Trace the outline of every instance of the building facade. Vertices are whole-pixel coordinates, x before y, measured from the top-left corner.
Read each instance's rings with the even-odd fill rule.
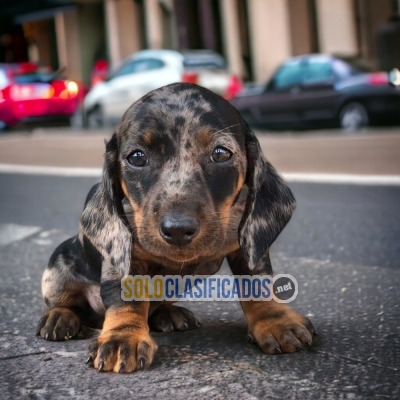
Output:
[[[61,7],[47,7],[35,12],[21,13],[21,8],[13,18],[13,23],[21,28],[22,41],[26,47],[25,56],[31,61],[38,61],[63,70],[66,76],[89,84],[91,70],[97,60],[106,59],[112,67],[117,65],[124,57],[144,48],[159,49],[163,48],[180,50],[189,49],[210,49],[225,55],[231,71],[246,80],[264,82],[280,64],[290,57],[310,53],[331,53],[360,59],[374,67],[379,67],[387,40],[380,45],[378,31],[392,18],[399,15],[400,0],[148,0],[72,0]],[[5,47],[1,50],[2,38],[9,33],[0,31],[0,62],[14,61]]]

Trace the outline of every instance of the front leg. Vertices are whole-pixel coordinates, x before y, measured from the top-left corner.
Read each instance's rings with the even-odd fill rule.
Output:
[[[155,353],[157,349],[157,345],[150,335],[147,321],[149,305],[148,301],[134,304],[115,305],[108,308],[106,312],[103,328],[99,337],[93,341],[89,348],[89,355],[88,362],[100,371],[112,371],[122,373],[126,373],[146,368],[151,364]]]
[[[256,343],[264,352],[269,354],[286,353],[292,353],[311,345],[315,331],[313,326],[309,319],[295,312],[286,304],[272,300],[268,301],[242,301],[241,304],[248,323],[249,340]],[[268,253],[263,257],[264,263],[262,267],[252,271],[247,266],[240,250],[227,256],[232,272],[236,275],[272,275],[272,270]]]

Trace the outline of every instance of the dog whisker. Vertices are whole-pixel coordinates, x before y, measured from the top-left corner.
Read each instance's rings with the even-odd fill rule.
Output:
[[[214,132],[213,131],[213,135],[216,135],[226,130],[234,127],[243,125],[247,125],[247,123],[237,123],[239,124],[234,124],[224,128],[218,131]]]

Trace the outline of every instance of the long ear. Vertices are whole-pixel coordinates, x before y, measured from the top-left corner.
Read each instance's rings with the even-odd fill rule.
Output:
[[[249,129],[246,133],[247,173],[246,182],[249,189],[246,207],[239,229],[239,241],[244,257],[248,262],[248,266],[251,270],[255,268],[259,262],[262,262],[263,255],[267,253],[270,247],[291,217],[296,205],[294,197],[291,191],[277,172],[265,159],[257,139]]]
[[[80,221],[81,232],[86,236],[103,257],[107,261],[125,273],[128,273],[131,255],[131,245],[132,235],[123,210],[122,204],[123,194],[119,180],[118,153],[118,141],[115,133],[106,146],[106,151],[104,163],[102,180],[96,191],[87,204],[82,214]]]

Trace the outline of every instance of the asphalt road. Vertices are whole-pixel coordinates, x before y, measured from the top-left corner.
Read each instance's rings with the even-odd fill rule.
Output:
[[[198,330],[181,333],[153,334],[160,347],[150,370],[127,375],[98,373],[84,364],[89,340],[73,340],[58,343],[46,342],[34,336],[35,328],[44,306],[40,292],[41,274],[52,251],[58,243],[75,233],[86,192],[97,179],[3,174],[0,178],[0,313],[0,399],[124,399],[128,398],[201,399],[396,399],[400,398],[400,305],[398,292],[400,284],[400,187],[353,186],[291,183],[298,202],[298,207],[291,221],[272,248],[272,260],[275,273],[290,273],[298,279],[300,290],[293,307],[311,318],[319,332],[314,348],[291,355],[268,356],[246,341],[246,325],[240,306],[235,303],[191,303],[185,306],[192,309],[203,325]]]

